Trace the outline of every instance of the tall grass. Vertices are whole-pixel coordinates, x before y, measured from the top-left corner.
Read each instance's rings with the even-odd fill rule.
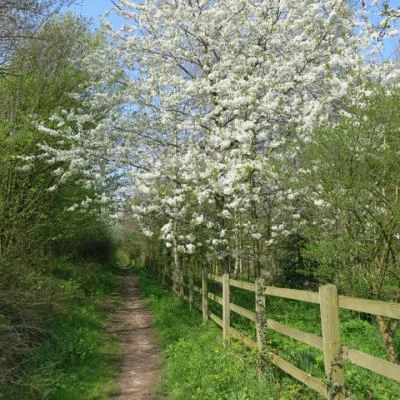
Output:
[[[107,399],[114,389],[115,378],[119,367],[120,351],[118,343],[104,330],[105,314],[103,304],[116,296],[117,282],[111,267],[92,263],[79,263],[57,259],[39,267],[25,267],[24,271],[16,267],[11,273],[9,267],[1,269],[3,285],[0,298],[0,338],[2,345],[0,352],[0,367],[2,374],[0,381],[0,399],[47,400],[72,400]],[[12,287],[5,286],[7,281],[13,283]]]

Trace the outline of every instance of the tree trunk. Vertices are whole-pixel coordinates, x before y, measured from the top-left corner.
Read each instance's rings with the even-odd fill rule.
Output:
[[[388,324],[381,315],[376,317],[382,338],[383,338],[387,353],[390,361],[397,364],[398,358],[398,354],[394,346],[393,340],[396,330],[398,323],[392,324],[390,320]]]
[[[177,246],[177,241],[175,236],[174,234],[172,240],[174,267],[174,269],[172,274],[173,286],[173,290],[174,292],[178,292],[177,286],[177,282],[180,276],[179,271],[180,273],[180,267],[179,256]]]
[[[223,274],[229,274],[229,256],[225,256],[221,261],[222,271]]]
[[[255,240],[254,242],[253,240],[253,251],[254,269],[254,273],[255,279],[257,279],[261,277],[261,272],[260,253],[260,247],[259,240]]]

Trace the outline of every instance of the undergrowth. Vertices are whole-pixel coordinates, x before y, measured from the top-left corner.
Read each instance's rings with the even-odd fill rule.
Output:
[[[57,259],[41,266],[19,268],[1,265],[0,270],[2,286],[0,290],[0,339],[2,343],[0,350],[0,366],[2,374],[0,381],[0,399],[49,400],[72,400],[107,399],[114,389],[115,377],[119,367],[120,351],[118,343],[104,331],[104,304],[113,297],[116,289],[116,277],[111,267],[92,263],[78,263],[61,259]]]

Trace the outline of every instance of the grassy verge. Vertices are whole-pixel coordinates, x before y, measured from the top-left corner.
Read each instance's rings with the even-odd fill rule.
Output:
[[[273,368],[268,368],[260,382],[258,378],[257,355],[247,350],[243,345],[234,341],[230,350],[223,349],[220,329],[211,322],[203,327],[200,313],[195,310],[190,313],[186,304],[182,304],[171,292],[152,279],[144,269],[137,269],[140,276],[140,287],[155,318],[155,325],[159,341],[163,349],[162,381],[160,392],[172,400],[239,400],[272,399],[288,400],[301,399],[317,399],[315,393],[308,391],[305,387]]]
[[[368,320],[366,315],[340,310],[340,322],[341,340],[344,345],[383,359],[388,357],[378,328],[374,320]],[[400,398],[400,385],[395,382],[357,366],[346,362],[344,366],[345,376],[345,387],[349,398],[356,400],[390,400]],[[267,309],[268,317],[304,331],[321,336],[320,310],[318,305],[274,297],[267,298]],[[273,351],[302,369],[314,376],[324,380],[323,352],[273,331],[269,331],[268,336],[270,346]],[[255,308],[254,293],[236,288],[231,288],[234,303],[251,310]],[[252,322],[233,313],[231,314],[231,322],[234,327],[255,339],[255,328]],[[218,283],[210,282],[210,292],[220,295],[222,287]],[[222,308],[217,304],[210,301],[210,307],[215,314],[222,316]],[[400,349],[400,330],[395,338],[395,347]]]
[[[139,270],[141,277],[141,288],[156,319],[156,327],[160,342],[164,349],[163,377],[161,391],[173,400],[251,400],[260,398],[267,399],[318,399],[320,396],[272,366],[267,370],[261,384],[257,378],[257,356],[246,349],[240,344],[234,341],[231,351],[224,349],[221,342],[221,330],[211,322],[205,327],[201,325],[201,315],[196,310],[189,314],[187,304],[182,304],[169,290],[153,280],[144,270]],[[399,398],[400,385],[390,380],[349,363],[344,363],[347,396],[354,400],[390,400]],[[375,323],[358,314],[342,310],[340,315],[341,325],[341,340],[345,345],[384,359],[386,354],[380,333]],[[317,305],[270,297],[267,306],[269,317],[297,328],[321,336],[319,309]],[[269,343],[272,350],[314,376],[324,380],[323,353],[271,330],[268,335]],[[232,288],[233,302],[248,309],[254,309],[254,293]],[[252,322],[232,313],[231,322],[234,327],[255,339],[255,328]],[[210,309],[221,318],[222,310],[218,304],[209,301]],[[209,289],[220,296],[221,287],[218,283],[209,282]],[[396,346],[400,348],[400,333],[395,338]],[[200,297],[195,293],[196,301],[200,304]]]
[[[9,296],[1,299],[0,337],[9,342],[10,350],[1,352],[9,364],[2,366],[9,379],[0,382],[0,399],[86,400],[95,399],[107,399],[114,390],[115,380],[120,361],[120,351],[118,343],[106,331],[104,324],[106,317],[105,304],[112,304],[119,299],[115,293],[117,287],[116,276],[110,267],[94,264],[79,264],[61,260],[54,260],[45,267],[27,270],[13,281],[19,284],[12,290],[8,287]],[[19,348],[15,338],[19,338],[23,342]],[[13,336],[13,330],[18,332]]]

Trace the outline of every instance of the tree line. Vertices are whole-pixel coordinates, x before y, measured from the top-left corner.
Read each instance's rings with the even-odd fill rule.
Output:
[[[93,286],[100,286],[104,273],[92,263],[108,263],[114,252],[107,219],[106,204],[90,200],[100,193],[99,186],[89,185],[80,177],[59,174],[66,162],[41,158],[42,146],[55,142],[37,129],[39,124],[62,110],[83,107],[82,101],[72,94],[83,92],[86,83],[91,77],[83,61],[86,54],[99,46],[103,39],[101,34],[93,32],[88,21],[72,14],[61,12],[72,0],[8,0],[0,2],[0,340],[0,398],[42,398],[59,390],[54,379],[57,368],[78,363],[85,347],[74,345],[81,331],[89,329],[80,308],[92,296]],[[55,354],[46,354],[46,346],[51,346]],[[87,203],[73,213],[74,205]],[[86,268],[71,264],[88,263]],[[88,316],[92,305],[88,303],[86,310]],[[63,146],[66,150],[71,144],[66,141]],[[90,331],[86,339],[90,343]],[[78,317],[80,328],[76,327]]]

